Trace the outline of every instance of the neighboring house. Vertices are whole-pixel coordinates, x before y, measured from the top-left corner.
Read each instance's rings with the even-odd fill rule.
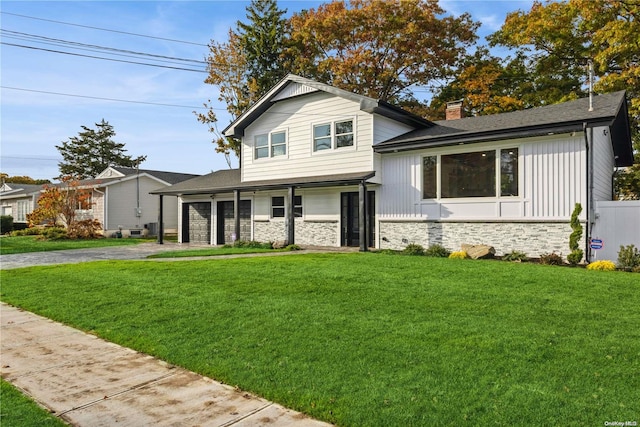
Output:
[[[43,186],[39,185],[11,183],[3,183],[0,189],[0,214],[4,216],[12,216],[16,228],[22,228],[26,227],[27,221],[27,214],[31,213],[37,206],[37,201]]]
[[[79,188],[87,188],[91,190],[91,209],[78,212],[79,218],[99,220],[103,226],[103,230],[106,236],[110,236],[121,229],[123,236],[140,235],[147,233],[155,235],[158,230],[159,197],[148,193],[159,187],[178,183],[185,180],[193,178],[199,175],[119,167],[109,167],[99,174],[96,178],[79,181]],[[177,201],[173,199],[163,201],[164,233],[177,233],[178,224]]]
[[[577,202],[585,209],[579,219],[587,225],[582,244],[586,249],[595,201],[612,199],[612,178],[615,168],[630,165],[633,161],[625,93],[619,92],[594,97],[592,112],[587,99],[510,113],[435,122],[428,121],[385,102],[366,97],[290,74],[222,132],[241,140],[240,169],[215,172],[152,192],[161,196],[179,196],[179,241],[219,244],[234,240],[283,241],[305,245],[374,247],[400,249],[413,242],[425,246],[441,244],[453,251],[462,243],[494,245],[498,254],[519,250],[534,256],[553,250],[568,254],[569,218]],[[451,105],[451,112],[460,114],[461,106]]]

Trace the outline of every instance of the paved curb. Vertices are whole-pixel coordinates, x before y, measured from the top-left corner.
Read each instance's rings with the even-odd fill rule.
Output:
[[[106,341],[64,325],[0,302],[0,330],[1,376],[65,421],[75,426],[107,427],[115,425],[136,427],[149,425],[164,426],[296,426],[326,427],[330,424],[314,420],[301,413],[287,409],[282,406],[138,352]]]

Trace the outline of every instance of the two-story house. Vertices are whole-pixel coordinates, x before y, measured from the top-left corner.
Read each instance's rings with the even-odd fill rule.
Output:
[[[592,204],[597,200],[611,200],[613,168],[630,165],[633,161],[625,96],[620,92],[594,97],[591,111],[588,99],[510,113],[432,122],[387,103],[290,74],[224,130],[224,134],[241,140],[240,169],[219,171],[157,190],[152,193],[179,198],[180,241],[220,244],[235,240],[286,241],[304,245],[402,248],[411,242],[428,246],[437,243],[456,250],[462,242],[491,244],[500,253],[518,250],[533,254],[565,249],[571,230],[567,223],[576,202],[585,207],[580,221],[593,220]]]

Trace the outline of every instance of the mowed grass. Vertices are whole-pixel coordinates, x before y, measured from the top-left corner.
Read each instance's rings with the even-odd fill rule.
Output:
[[[26,427],[31,426],[36,427],[45,426],[62,427],[68,424],[55,417],[28,398],[6,381],[0,379],[0,392],[1,396],[0,413],[0,425],[3,427]]]
[[[105,262],[36,268],[2,271],[2,300],[252,392],[323,420],[343,426],[505,425],[604,425],[606,421],[637,420],[640,413],[640,277],[632,273],[588,271],[584,269],[512,263],[354,253],[350,254],[310,254],[281,257],[186,261],[177,263]]]
[[[235,255],[248,254],[272,252],[281,252],[285,250],[281,249],[244,248],[234,247],[216,247],[212,248],[192,249],[184,250],[168,251],[156,254],[150,255],[146,258],[173,258],[196,257],[220,256],[225,255]]]
[[[114,239],[116,238],[110,238],[83,240],[41,240],[36,236],[4,236],[0,238],[0,255],[22,253],[61,250],[89,248],[95,248],[111,246],[135,245],[136,244],[150,241],[150,239],[128,238]]]

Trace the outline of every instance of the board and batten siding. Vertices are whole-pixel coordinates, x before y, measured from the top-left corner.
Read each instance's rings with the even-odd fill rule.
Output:
[[[313,176],[370,171],[374,168],[372,147],[372,115],[361,111],[358,103],[322,92],[317,92],[301,96],[279,101],[246,129],[242,145],[242,181],[247,182],[259,180],[295,178],[301,176]],[[354,119],[355,140],[354,146],[317,152],[313,152],[312,143],[313,125],[349,119]],[[254,136],[275,131],[287,131],[287,155],[260,159],[254,159]]]
[[[608,128],[604,127],[598,127],[593,129],[593,165],[594,169],[593,184],[593,196],[595,201],[609,201],[613,199],[613,175],[615,168],[615,162],[610,132]]]
[[[380,189],[379,214],[381,220],[466,220],[564,220],[570,216],[576,202],[584,203],[586,199],[586,151],[582,133],[575,135],[559,135],[450,147],[444,147],[407,153],[387,154],[383,155],[382,170],[384,182]],[[517,147],[519,151],[519,197],[502,197],[422,200],[422,158],[427,155],[440,155],[511,147]]]

